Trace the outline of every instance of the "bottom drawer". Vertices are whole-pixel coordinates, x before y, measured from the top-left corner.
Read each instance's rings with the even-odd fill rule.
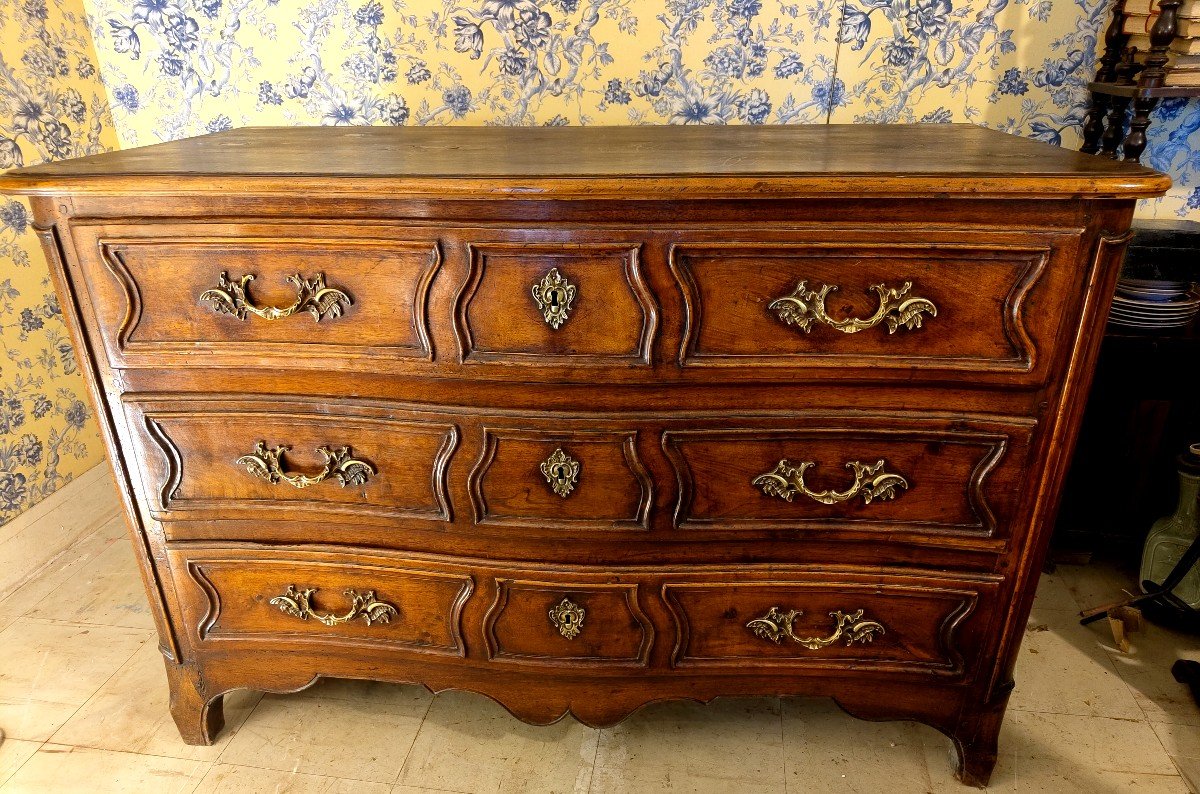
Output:
[[[461,629],[461,612],[473,588],[473,578],[466,572],[399,566],[395,567],[351,562],[348,557],[325,560],[250,557],[219,551],[212,556],[190,556],[176,567],[176,577],[191,579],[191,588],[180,587],[181,592],[196,593],[197,587],[207,598],[182,598],[185,618],[195,640],[205,643],[227,640],[258,640],[389,646],[425,653],[464,657],[466,651]]]
[[[244,549],[214,546],[170,553],[190,637],[200,647],[217,647],[223,642],[300,643],[351,646],[361,654],[407,652],[464,658],[465,663],[504,667],[587,668],[603,675],[634,667],[666,673],[686,670],[802,674],[807,669],[922,673],[943,677],[970,674],[986,643],[990,620],[997,612],[1002,581],[987,575],[815,570],[788,565],[575,568],[523,568],[477,560],[413,560],[359,550],[321,551]]]
[[[930,577],[836,573],[810,573],[800,577],[784,577],[774,570],[769,578],[744,576],[664,583],[662,592],[675,621],[677,640],[670,660],[676,668],[778,666],[920,671],[948,675],[965,673],[966,660],[977,656],[998,585],[990,581],[960,581]]]

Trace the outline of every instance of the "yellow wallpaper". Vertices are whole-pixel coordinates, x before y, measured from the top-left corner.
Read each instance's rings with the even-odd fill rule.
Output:
[[[27,203],[0,196],[0,524],[4,523],[100,461],[104,452],[41,250],[29,226],[31,220]],[[116,141],[81,5],[72,0],[0,0],[0,168],[84,155],[116,147]]]
[[[1099,38],[1107,22],[1108,0],[806,0],[802,3],[785,0],[85,0],[121,144],[140,145],[247,124],[548,124],[922,122],[967,121],[1077,147]],[[1143,209],[1161,215],[1200,215],[1200,103],[1166,102],[1151,130],[1150,162],[1174,175],[1178,185],[1168,198]]]

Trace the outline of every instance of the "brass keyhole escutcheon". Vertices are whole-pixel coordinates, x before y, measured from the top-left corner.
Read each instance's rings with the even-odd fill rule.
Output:
[[[557,448],[539,467],[541,472],[553,491],[561,497],[566,498],[574,489],[578,481],[580,469],[580,463],[569,456],[561,448]]]
[[[546,323],[556,330],[568,319],[572,303],[576,295],[576,287],[560,274],[557,268],[551,268],[532,289],[532,294],[542,313]]]
[[[567,639],[572,639],[580,633],[586,613],[584,609],[567,598],[565,598],[548,612],[552,623],[563,637]]]

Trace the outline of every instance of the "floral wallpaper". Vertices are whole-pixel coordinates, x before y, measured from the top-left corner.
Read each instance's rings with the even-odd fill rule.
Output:
[[[1077,147],[1098,45],[1107,21],[1108,0],[652,0],[85,0],[121,143],[128,147],[249,124],[546,124],[916,122],[967,121]],[[1144,214],[1200,216],[1200,103],[1165,103],[1152,130],[1151,162],[1173,173],[1178,184],[1169,198],[1144,206]]]
[[[103,449],[38,241],[29,228],[31,220],[27,203],[0,196],[0,524],[3,524],[101,460]],[[0,169],[99,152],[117,146],[104,89],[100,81],[83,8],[67,0],[56,4],[41,0],[0,0]]]
[[[975,123],[1076,148],[1109,0],[431,0],[0,0],[0,167],[89,153],[116,145],[136,146],[245,125],[586,124]],[[0,348],[0,398],[0,521],[43,497],[100,454],[57,307],[31,234],[26,205],[0,198]],[[1177,185],[1168,197],[1142,205],[1142,215],[1200,218],[1200,102],[1167,101],[1157,110],[1145,161],[1172,174]]]

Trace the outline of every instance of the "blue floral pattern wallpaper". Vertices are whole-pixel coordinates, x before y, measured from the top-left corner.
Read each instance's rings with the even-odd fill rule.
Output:
[[[103,450],[59,306],[38,241],[30,229],[31,219],[27,203],[0,196],[0,526],[102,460]],[[82,5],[35,0],[0,0],[0,169],[89,154],[115,148],[116,140]]]
[[[1108,0],[495,0],[0,0],[0,167],[152,143],[245,125],[616,124],[973,123],[1077,148],[1100,38],[1107,22]],[[0,522],[39,500],[100,454],[60,316],[32,235],[26,205],[0,198],[0,401]],[[1177,185],[1166,198],[1142,204],[1140,215],[1200,218],[1200,102],[1167,100],[1157,109],[1144,161],[1171,174]]]
[[[1109,3],[1102,0],[704,0],[85,0],[122,145],[139,145],[246,124],[717,124],[970,122],[1076,147]],[[1150,161],[1173,174],[1178,184],[1168,199],[1146,204],[1142,214],[1186,215],[1200,211],[1199,103],[1165,103],[1152,130]]]

